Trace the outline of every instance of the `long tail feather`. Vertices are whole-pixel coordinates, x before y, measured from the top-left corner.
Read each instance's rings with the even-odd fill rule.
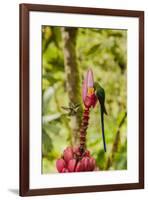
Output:
[[[105,153],[106,151],[106,144],[104,130],[104,113],[102,107],[101,110],[101,122],[102,132],[102,136],[104,148]]]

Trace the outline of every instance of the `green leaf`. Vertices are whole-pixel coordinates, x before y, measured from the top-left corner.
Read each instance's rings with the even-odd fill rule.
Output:
[[[48,87],[47,91],[46,89],[45,92],[44,91],[43,95],[42,102],[43,100],[42,106],[43,104],[42,108],[43,110],[42,111],[44,115],[45,112],[47,107],[50,100],[54,93],[54,87]]]
[[[53,136],[50,134],[58,135],[60,131],[60,128],[56,122],[51,122],[49,123],[43,124],[43,129],[49,136],[49,137]]]
[[[51,122],[60,118],[62,114],[60,113],[55,113],[57,114],[43,116],[42,119],[43,124]]]
[[[45,156],[49,154],[47,153],[51,151],[53,147],[51,137],[50,139],[49,135],[45,134],[47,133],[43,131],[42,134],[42,154]]]
[[[93,54],[94,53],[99,50],[100,44],[97,44],[95,45],[88,50],[87,55]]]

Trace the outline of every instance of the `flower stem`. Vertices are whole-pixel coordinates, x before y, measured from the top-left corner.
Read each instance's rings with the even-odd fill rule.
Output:
[[[82,154],[85,150],[86,146],[86,131],[88,127],[89,118],[90,108],[87,108],[85,107],[83,114],[81,126],[80,131],[80,150]]]

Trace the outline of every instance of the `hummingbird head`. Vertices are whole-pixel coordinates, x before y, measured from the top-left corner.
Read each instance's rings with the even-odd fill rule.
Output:
[[[95,92],[98,99],[101,100],[105,100],[105,91],[104,90],[99,83],[95,82],[94,85]]]
[[[100,103],[101,107],[102,107],[105,114],[107,115],[107,112],[105,106],[105,91],[104,90],[99,83],[95,83],[94,85],[95,89],[95,93]]]

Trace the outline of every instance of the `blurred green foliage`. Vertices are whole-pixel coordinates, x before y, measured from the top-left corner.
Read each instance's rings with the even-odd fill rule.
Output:
[[[100,114],[100,109],[98,105],[91,112],[90,122],[87,133],[87,147],[96,160],[98,165],[101,170],[105,170],[107,161],[112,152],[112,150],[119,124],[126,110],[127,88],[127,74],[126,76],[127,68],[127,30],[120,30],[98,29],[78,28],[77,40],[76,44],[77,60],[79,66],[81,81],[88,68],[92,67],[95,81],[98,81],[105,90],[106,94],[106,107],[108,114],[105,118],[105,131],[107,146],[107,153],[104,153],[101,131]],[[61,35],[61,28],[59,27],[42,26],[42,159],[42,172],[47,173],[56,172],[55,163],[56,159],[59,158],[65,147],[70,145],[71,140],[70,137],[69,116],[62,110],[61,106],[68,106],[68,97],[66,89],[66,81],[64,69],[63,43]],[[127,125],[126,119],[120,130],[120,139],[118,142],[118,147],[117,152],[114,152],[114,159],[109,169],[117,170],[126,169],[127,167]]]

